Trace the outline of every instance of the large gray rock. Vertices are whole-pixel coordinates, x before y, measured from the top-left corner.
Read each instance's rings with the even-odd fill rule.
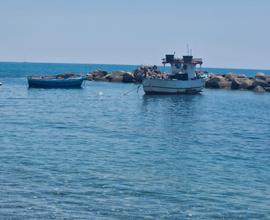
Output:
[[[248,77],[244,74],[229,73],[227,74],[224,75],[224,76],[226,79],[231,81],[236,78],[246,78]]]
[[[258,85],[254,88],[254,91],[257,93],[264,93],[265,91],[265,90],[262,86]]]
[[[253,84],[254,87],[259,86],[265,87],[269,87],[270,85],[266,80],[258,78],[255,78]]]
[[[87,75],[87,79],[90,80],[98,80],[96,81],[100,80],[102,81],[106,80],[105,76],[108,75],[108,72],[103,70],[98,69],[96,70],[95,70],[91,72]]]
[[[248,89],[250,90],[254,88],[253,82],[254,81],[248,78],[233,78],[232,80],[231,89]]]
[[[256,85],[259,85],[263,87],[270,87],[270,75],[267,75],[261,72],[257,72],[259,73],[256,73],[255,80]]]
[[[135,79],[134,78],[133,74],[129,72],[127,72],[123,74],[123,82],[126,83],[130,83],[134,82]]]
[[[127,72],[121,71],[114,71],[104,77],[110,82],[123,82],[123,75]]]
[[[264,87],[265,91],[270,92],[270,86],[268,87]]]
[[[234,73],[229,73],[225,75],[225,79],[231,81],[236,78],[238,78],[239,75],[238,75]]]
[[[256,72],[255,78],[265,80],[266,79],[266,75],[264,73],[260,72],[258,72],[257,74]]]
[[[110,82],[123,82],[127,83],[134,82],[134,78],[132,73],[124,71],[114,71],[105,76],[105,79]]]
[[[262,77],[257,78],[260,79],[261,79],[267,82],[269,85],[270,87],[270,75],[265,75]]]
[[[206,80],[205,87],[208,88],[230,88],[231,86],[231,82],[230,82],[225,78],[221,75],[212,75]]]
[[[231,82],[226,80],[222,80],[217,84],[219,84],[219,88],[224,89],[229,89],[231,86]]]

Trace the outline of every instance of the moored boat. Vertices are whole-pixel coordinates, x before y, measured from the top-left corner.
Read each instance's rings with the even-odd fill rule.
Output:
[[[84,79],[84,77],[80,76],[70,76],[66,77],[58,76],[31,76],[27,77],[29,87],[34,88],[81,88],[82,83]]]
[[[202,59],[197,58],[193,58],[191,55],[185,56],[181,59],[179,58],[175,58],[173,53],[173,55],[166,55],[166,58],[162,60],[164,65],[168,63],[171,65],[171,73],[166,77],[159,78],[146,76],[143,80],[143,88],[146,94],[195,94],[201,92],[204,87],[205,82],[205,78],[199,73],[202,71],[196,71],[196,65],[202,65]]]

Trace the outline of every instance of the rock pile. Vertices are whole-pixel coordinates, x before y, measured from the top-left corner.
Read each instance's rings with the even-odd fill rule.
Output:
[[[123,71],[114,71],[110,73],[106,76],[105,77],[106,80],[110,82],[127,82],[125,83],[133,82],[133,80],[134,78],[132,73]]]
[[[134,82],[134,78],[133,73],[124,71],[117,71],[109,72],[102,70],[98,69],[91,72],[86,76],[86,80],[104,81],[113,82],[123,82],[130,83]]]
[[[208,88],[222,89],[243,90],[252,90],[256,92],[263,92],[267,91],[270,92],[270,75],[266,75],[263,73],[257,73],[255,77],[248,77],[245,75],[231,73],[227,74],[209,74],[209,76],[206,80],[205,87]],[[99,69],[93,71],[88,74],[86,78],[88,80],[114,82],[137,83],[141,83],[144,77],[159,78],[168,78],[168,73],[162,73],[157,66],[149,66],[143,65],[136,68],[133,72],[121,71],[115,71],[109,72]]]
[[[255,77],[248,77],[244,75],[240,75],[231,73],[229,74],[210,74],[207,80],[206,81],[205,87],[208,88],[215,88],[228,89],[239,90],[237,89],[244,90],[252,90],[256,92],[262,92],[269,91],[270,93],[270,76],[262,73],[257,73]]]
[[[161,73],[157,66],[140,66],[137,68],[132,72],[121,71],[117,71],[109,72],[98,69],[91,72],[87,75],[86,79],[89,80],[102,81],[115,82],[136,83],[140,83],[145,76],[158,77],[162,77],[166,74]]]
[[[159,78],[163,78],[166,74],[161,72],[158,67],[154,65],[155,66],[149,66],[143,65],[139,67],[133,71],[134,77],[137,83],[138,82],[142,82],[142,79],[147,76],[148,77]]]
[[[67,78],[71,77],[84,76],[81,74],[69,72],[65,73],[59,74],[56,75],[57,78]]]
[[[104,81],[104,77],[109,74],[108,72],[100,69],[96,69],[98,70],[95,70],[91,72],[88,75],[87,73],[86,80]]]

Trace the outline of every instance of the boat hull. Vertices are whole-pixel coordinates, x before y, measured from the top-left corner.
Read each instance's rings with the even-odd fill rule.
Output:
[[[59,78],[35,78],[29,77],[28,80],[28,84],[30,88],[81,88],[82,82],[83,82],[83,78],[82,77],[74,78],[65,78],[67,79]]]
[[[201,92],[204,87],[204,83],[205,84],[203,79],[185,80],[181,80],[161,79],[153,79],[147,78],[143,80],[143,87],[145,94],[196,94]]]

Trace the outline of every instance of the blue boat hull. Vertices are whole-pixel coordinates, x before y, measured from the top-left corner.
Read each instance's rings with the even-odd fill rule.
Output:
[[[82,82],[83,82],[83,78],[82,77],[76,78],[35,78],[29,77],[28,79],[28,83],[29,87],[34,88],[81,88]]]

